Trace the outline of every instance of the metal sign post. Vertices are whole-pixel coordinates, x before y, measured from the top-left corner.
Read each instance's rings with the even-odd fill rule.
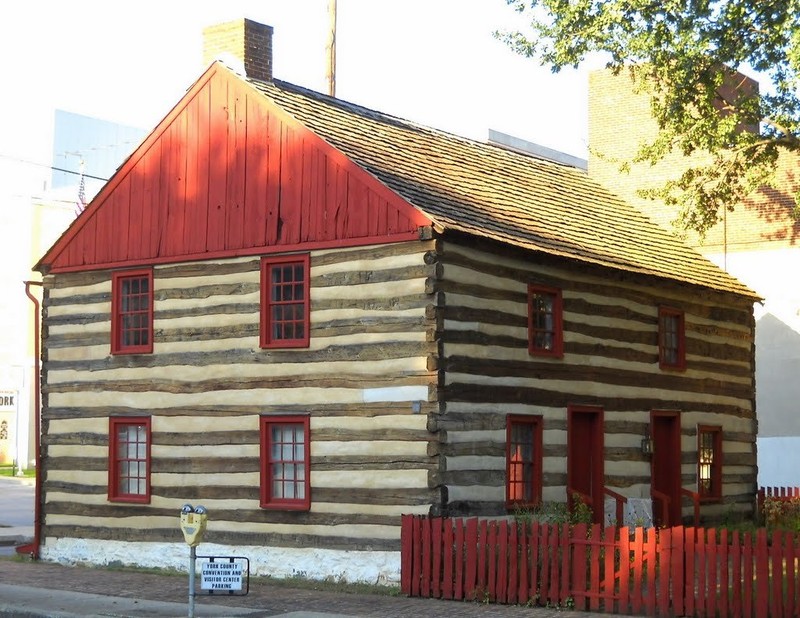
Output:
[[[193,507],[189,504],[185,504],[181,509],[180,522],[180,526],[186,542],[190,548],[189,569],[188,618],[194,618],[195,602],[196,553],[196,546],[201,542],[206,528],[208,515],[205,507],[201,506]]]

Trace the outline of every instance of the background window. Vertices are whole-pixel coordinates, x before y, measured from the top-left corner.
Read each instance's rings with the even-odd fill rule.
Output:
[[[261,347],[308,347],[309,340],[309,255],[289,256],[263,258],[261,282],[262,286]]]
[[[529,311],[529,354],[534,355],[554,356],[560,357],[563,353],[562,312],[562,298],[560,290],[533,285],[529,285],[528,291]]]
[[[521,505],[534,505],[539,503],[541,499],[542,455],[542,428],[540,416],[508,416],[507,421],[506,457],[507,463],[506,504],[510,507]]]
[[[698,492],[701,498],[714,499],[721,498],[722,494],[721,484],[722,480],[722,431],[720,426],[698,426]]]
[[[135,502],[150,502],[150,417],[130,418],[110,418],[109,431],[109,499],[114,501]]]
[[[268,508],[295,510],[308,510],[310,506],[310,488],[309,417],[261,417],[261,507]]]
[[[684,369],[686,365],[685,356],[685,330],[684,313],[676,309],[661,307],[659,311],[659,363],[661,368],[676,369]]]
[[[152,338],[153,332],[153,303],[152,270],[134,272],[130,271],[114,273],[112,283],[112,354],[147,353],[152,352],[153,344]]]

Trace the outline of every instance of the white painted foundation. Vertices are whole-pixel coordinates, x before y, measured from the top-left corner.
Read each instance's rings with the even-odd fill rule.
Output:
[[[267,576],[283,579],[296,577],[306,579],[384,585],[400,585],[400,551],[358,551],[250,546],[226,546],[202,542],[197,548],[197,556],[245,557],[250,560],[250,576]],[[183,543],[130,542],[86,539],[47,537],[40,550],[42,560],[70,565],[85,564],[99,566],[118,565],[188,571],[189,547]]]

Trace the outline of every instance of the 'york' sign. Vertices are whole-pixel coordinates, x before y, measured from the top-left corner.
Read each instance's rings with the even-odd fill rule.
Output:
[[[16,410],[17,392],[15,391],[0,391],[0,411],[12,411]]]

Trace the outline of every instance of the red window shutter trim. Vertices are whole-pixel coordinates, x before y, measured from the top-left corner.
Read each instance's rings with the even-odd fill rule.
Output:
[[[528,506],[534,506],[540,503],[542,494],[543,436],[542,417],[538,415],[533,416],[525,415],[507,415],[506,427],[506,506],[510,509]],[[515,443],[512,436],[514,428],[521,426],[530,427],[532,460],[525,461],[522,449],[522,444]],[[525,479],[525,465],[530,466],[530,478]],[[526,489],[531,499],[525,499]]]
[[[151,448],[152,440],[151,417],[109,417],[108,480],[108,500],[115,502],[138,503],[149,504],[151,499]],[[146,442],[146,450],[144,462],[146,467],[145,478],[145,490],[144,494],[134,493],[123,493],[119,485],[120,477],[120,460],[118,456],[118,428],[126,426],[138,426],[142,424],[145,428]]]
[[[723,460],[722,445],[722,426],[699,425],[697,432],[697,476],[698,492],[702,501],[711,502],[722,500],[722,465]],[[703,436],[710,436],[712,456],[710,463],[702,461],[703,451]],[[702,482],[704,476],[702,469],[704,465],[710,466],[708,477],[710,484],[710,490],[703,487]]]
[[[153,324],[153,273],[152,269],[116,271],[112,274],[111,323],[111,351],[112,355],[133,354],[148,354],[153,352],[153,337],[154,333]],[[138,330],[145,335],[147,340],[145,344],[137,345],[124,344],[124,332],[126,325],[123,318],[124,302],[122,289],[125,281],[133,281],[138,279],[147,281],[147,309],[144,313],[145,319],[144,327]]]
[[[557,358],[563,357],[563,301],[561,289],[532,284],[528,284],[528,345],[530,355]],[[548,329],[537,328],[535,321],[535,299],[537,295],[552,297],[552,326]],[[550,335],[552,339],[552,345],[548,348],[537,344],[536,339],[537,334]]]
[[[300,416],[262,416],[260,420],[260,438],[261,445],[260,468],[260,507],[266,509],[304,511],[310,510],[311,502],[310,463],[310,420],[308,416],[298,415]],[[303,498],[287,499],[273,496],[272,485],[273,478],[271,474],[272,464],[271,449],[272,445],[271,430],[274,425],[300,425],[303,429],[303,450],[304,456],[303,463]]]
[[[682,371],[686,369],[686,350],[685,315],[683,311],[677,308],[661,306],[658,312],[658,343],[659,367],[663,370],[669,370]],[[672,326],[674,326],[674,332],[672,332]],[[673,336],[675,340],[671,342]]]
[[[310,258],[308,253],[287,255],[263,257],[261,261],[261,303],[260,348],[308,348],[310,341]],[[290,303],[273,302],[272,298],[273,284],[271,277],[273,267],[287,266],[293,264],[300,265],[302,269],[303,298],[299,299],[292,298]],[[290,319],[284,320],[280,323],[289,324],[294,328],[299,324],[302,328],[302,337],[276,337],[273,331],[276,324],[271,311],[282,304],[291,306],[302,305],[302,320]],[[286,283],[296,283],[296,281],[290,281]]]

